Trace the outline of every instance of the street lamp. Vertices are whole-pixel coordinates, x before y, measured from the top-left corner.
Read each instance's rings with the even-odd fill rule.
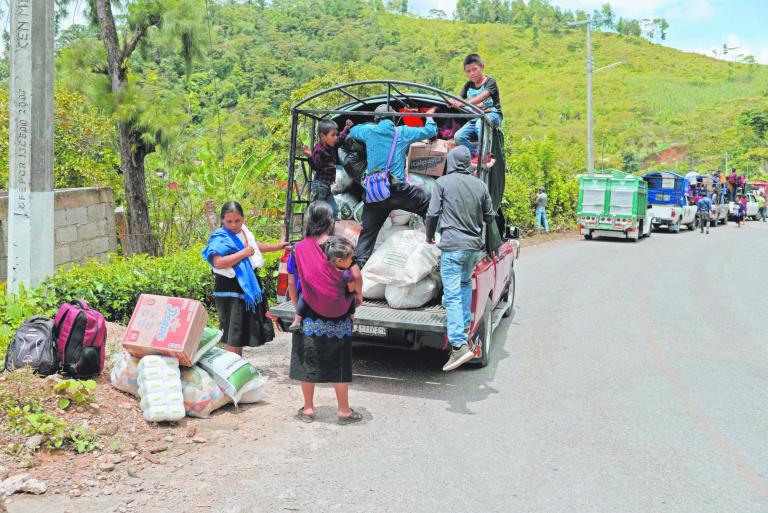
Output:
[[[591,41],[591,32],[592,24],[601,23],[606,20],[600,18],[589,18],[584,20],[566,23],[568,27],[586,26],[587,45],[586,54],[587,88],[587,166],[588,175],[594,174],[594,130],[592,102],[592,74],[626,63],[625,61],[617,62],[594,70],[594,61],[592,56]]]

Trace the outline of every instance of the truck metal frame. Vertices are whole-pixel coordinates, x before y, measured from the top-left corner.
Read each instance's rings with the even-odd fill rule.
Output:
[[[408,117],[417,118],[433,117],[439,125],[452,120],[468,121],[482,119],[483,128],[480,132],[477,176],[488,184],[497,218],[484,229],[486,251],[473,272],[473,319],[470,335],[470,347],[476,354],[475,363],[484,365],[488,364],[492,334],[503,317],[512,313],[515,288],[514,261],[519,253],[518,230],[507,226],[500,206],[505,182],[504,139],[500,129],[492,127],[482,110],[455,95],[426,85],[392,80],[372,80],[344,84],[318,92],[291,106],[291,126],[286,207],[285,234],[292,243],[301,239],[305,211],[310,202],[311,171],[307,159],[298,149],[299,139],[314,145],[317,122],[331,119],[341,126],[348,118],[357,123],[372,121],[376,106],[387,104],[396,111],[393,117],[399,122]],[[445,311],[441,304],[433,303],[420,308],[396,311],[382,301],[365,301],[355,312],[355,342],[418,349],[423,347],[448,348]],[[278,305],[270,310],[270,314],[283,329],[292,321],[294,314],[293,306],[286,296],[287,285],[286,264],[290,253],[286,251],[281,263],[278,279]],[[459,101],[463,107],[460,111],[448,109],[449,100]],[[439,107],[436,113],[428,115],[418,110],[427,107]],[[494,158],[488,162],[485,157],[492,153]],[[400,109],[412,109],[404,113]]]

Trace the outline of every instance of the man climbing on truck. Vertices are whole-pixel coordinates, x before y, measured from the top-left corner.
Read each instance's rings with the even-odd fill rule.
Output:
[[[471,153],[465,146],[458,146],[448,153],[446,175],[438,179],[432,194],[426,219],[426,237],[428,243],[433,244],[436,230],[439,223],[441,238],[439,245],[441,252],[440,271],[444,289],[443,303],[446,310],[448,339],[452,347],[451,355],[442,370],[452,371],[475,357],[468,347],[468,337],[471,321],[472,273],[484,247],[482,235],[484,223],[491,223],[495,218],[490,194],[485,182],[471,174]]]
[[[375,124],[356,125],[351,129],[349,136],[364,142],[366,146],[368,166],[364,183],[367,189],[362,218],[362,228],[356,248],[357,261],[362,269],[372,253],[378,234],[391,211],[401,209],[424,217],[430,202],[425,192],[407,183],[405,179],[405,167],[406,155],[412,143],[426,139],[431,139],[437,135],[437,124],[431,117],[426,120],[425,126],[421,127],[395,126],[393,120],[394,110],[387,105],[380,105],[375,110]],[[433,107],[425,112],[433,114],[437,109]],[[378,176],[381,181],[373,181]]]

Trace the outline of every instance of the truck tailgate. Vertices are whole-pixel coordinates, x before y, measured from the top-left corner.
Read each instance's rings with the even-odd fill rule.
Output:
[[[446,329],[446,313],[441,304],[434,304],[415,309],[401,310],[390,308],[385,301],[375,301],[367,300],[355,310],[355,324],[360,325],[373,326],[397,329],[444,333]],[[293,320],[294,314],[294,306],[289,300],[270,309],[270,314],[274,317],[289,322]]]

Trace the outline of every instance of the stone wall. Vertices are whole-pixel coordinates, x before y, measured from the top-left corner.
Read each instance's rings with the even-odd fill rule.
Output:
[[[113,194],[111,188],[107,187],[95,188],[59,189],[54,192],[54,208],[55,246],[54,264],[58,266],[74,263],[80,263],[92,258],[103,257],[117,249]],[[5,280],[7,276],[7,239],[8,195],[4,190],[0,195],[0,280]]]

